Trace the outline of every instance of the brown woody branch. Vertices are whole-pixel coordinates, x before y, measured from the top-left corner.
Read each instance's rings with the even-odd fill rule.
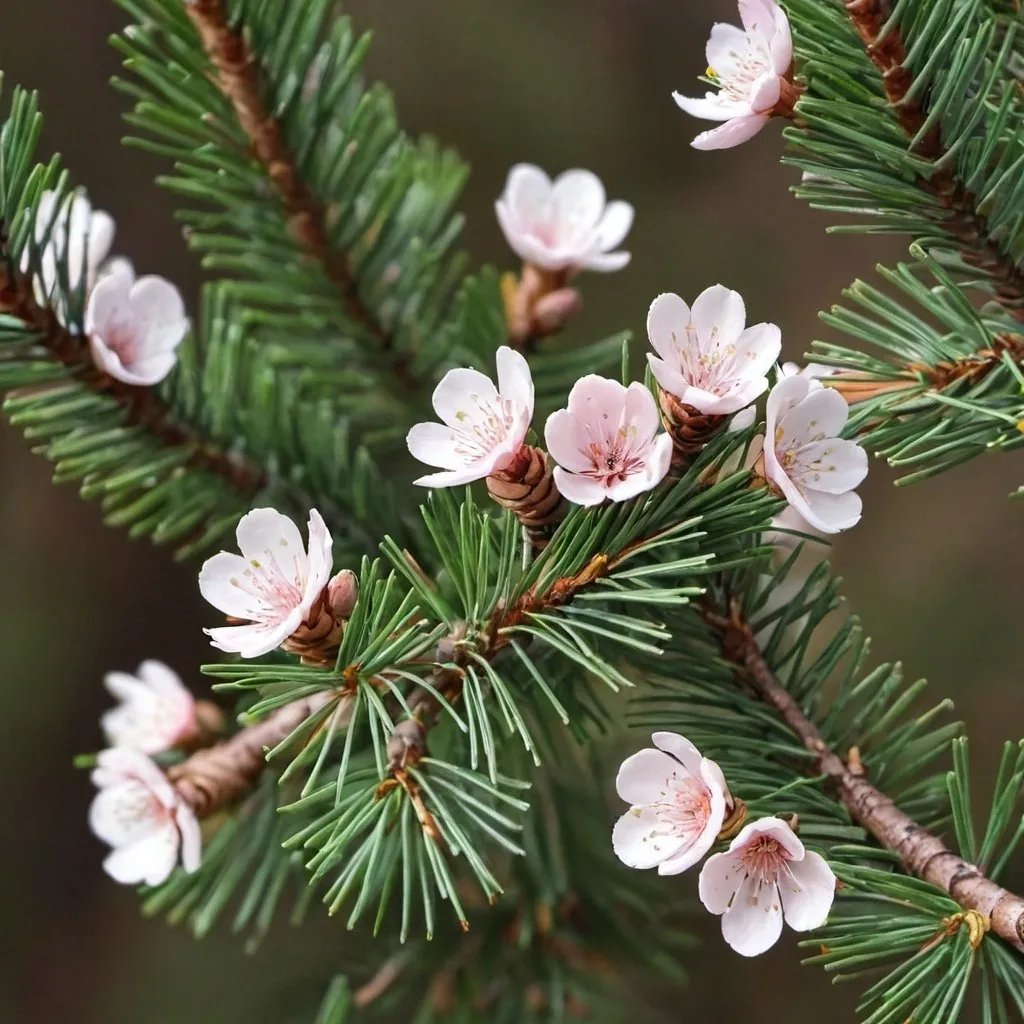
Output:
[[[724,653],[758,697],[775,709],[815,759],[813,772],[829,777],[835,786],[839,798],[854,820],[866,829],[882,846],[898,855],[907,871],[945,891],[965,910],[978,912],[991,922],[991,930],[1019,951],[1024,952],[1024,899],[988,879],[977,866],[971,865],[946,847],[941,839],[922,828],[864,776],[859,760],[851,766],[829,748],[817,726],[807,716],[789,691],[780,683],[768,665],[737,602],[733,601],[727,616],[706,604],[701,611],[705,620],[718,634]]]
[[[177,422],[154,388],[134,386],[118,381],[99,370],[94,364],[85,338],[62,327],[54,312],[36,303],[29,278],[0,265],[0,313],[13,316],[39,335],[41,344],[61,364],[74,372],[77,379],[93,390],[111,397],[126,411],[126,424],[142,427],[166,446],[191,449],[187,465],[219,475],[246,498],[252,497],[262,489],[266,480],[263,468],[239,456],[226,452]]]
[[[1005,310],[1024,323],[1024,273],[1012,258],[991,239],[986,218],[979,210],[976,197],[957,181],[951,169],[939,168],[929,179],[920,179],[918,184],[935,197],[948,214],[945,225],[961,244],[965,261],[993,277],[995,283],[994,296]],[[907,97],[914,80],[905,66],[907,57],[906,48],[898,29],[892,27],[883,37],[882,30],[891,12],[887,0],[845,0],[845,6],[854,27],[863,41],[868,55],[881,74],[886,96],[907,136],[914,139],[925,125],[927,114],[918,99]],[[930,161],[939,161],[946,153],[939,126],[936,122],[917,144],[914,152]]]
[[[195,0],[185,6],[213,68],[215,83],[232,105],[239,124],[250,143],[252,155],[262,165],[277,191],[286,215],[290,234],[312,260],[320,265],[340,296],[347,313],[387,353],[394,348],[394,338],[359,297],[355,273],[348,256],[333,248],[328,234],[326,210],[301,177],[279,122],[265,104],[266,83],[262,81],[258,62],[240,28],[229,23],[224,0]],[[409,371],[407,356],[396,355],[393,369],[402,383],[411,387],[418,384]]]

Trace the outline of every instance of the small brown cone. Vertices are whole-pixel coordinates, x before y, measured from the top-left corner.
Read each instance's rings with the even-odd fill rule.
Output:
[[[660,387],[658,393],[664,426],[673,443],[672,469],[678,473],[685,471],[697,455],[725,426],[728,420],[727,416],[711,415],[702,413],[694,407],[684,403],[664,389]]]
[[[547,543],[551,530],[565,515],[566,505],[554,482],[552,467],[545,451],[525,444],[509,466],[487,478],[488,491],[495,501],[512,512],[527,531],[535,548],[542,549]]]
[[[299,656],[303,664],[321,667],[333,666],[337,658],[343,626],[334,616],[323,596],[313,607],[308,618],[280,645],[283,650]]]

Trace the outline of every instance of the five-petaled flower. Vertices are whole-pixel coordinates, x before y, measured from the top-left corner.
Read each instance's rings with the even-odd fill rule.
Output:
[[[632,226],[634,211],[629,203],[622,201],[607,203],[604,186],[597,176],[586,170],[565,171],[553,183],[541,169],[533,165],[519,163],[510,170],[503,196],[496,202],[497,217],[510,247],[526,262],[547,271],[572,273],[580,270],[613,271],[623,268],[630,260],[629,252],[612,252],[624,239]]]
[[[408,448],[414,457],[428,465],[439,467],[443,471],[419,477],[414,483],[430,487],[447,487],[461,485],[485,478],[509,465],[522,447],[533,418],[534,388],[528,363],[522,355],[506,345],[497,350],[497,388],[487,376],[474,369],[460,368],[449,371],[433,392],[433,406],[442,423],[419,423],[412,428],[407,437]]]
[[[746,314],[743,298],[736,292],[717,284],[701,292],[691,308],[678,295],[667,293],[658,296],[651,305],[647,320],[649,338],[658,355],[647,354],[651,369],[661,388],[704,415],[726,415],[737,412],[755,401],[768,387],[767,373],[776,362],[781,348],[781,333],[776,325],[764,322],[745,329]]]
[[[749,957],[761,954],[775,944],[781,934],[783,919],[796,931],[808,931],[824,925],[833,904],[836,879],[826,861],[817,853],[807,850],[788,824],[779,818],[769,817],[747,824],[733,840],[728,851],[711,856],[702,868],[699,878],[699,898],[711,913],[722,916],[722,936],[736,952]]]
[[[110,746],[133,749],[148,754],[160,753],[192,738],[197,733],[196,702],[177,674],[164,663],[148,659],[140,665],[136,675],[120,672],[107,673],[104,682],[109,692],[122,703],[103,715],[100,722]]]
[[[168,376],[177,360],[176,350],[190,329],[182,297],[175,286],[159,276],[145,276],[136,280],[130,269],[123,267],[100,279],[91,293],[86,310],[85,327],[94,361],[101,370],[117,380],[134,386],[151,386]]]
[[[855,525],[860,520],[862,504],[854,490],[865,478],[868,466],[866,451],[854,442],[837,437],[848,419],[848,404],[839,393],[805,376],[795,375],[781,379],[769,394],[766,412],[766,435],[764,451],[764,475],[811,526],[825,533],[835,533]]]
[[[187,873],[199,868],[201,856],[201,838],[199,824],[191,808],[184,803],[170,781],[150,758],[140,751],[114,747],[99,754],[91,779],[99,789],[89,810],[90,827],[96,836],[113,848],[103,865],[107,873],[119,883],[159,885],[169,877],[179,859]]]
[[[785,91],[792,89],[786,77],[792,61],[793,50],[790,26],[784,11],[772,0],[738,0],[743,29],[727,24],[715,24],[706,47],[708,75],[718,87],[718,92],[709,92],[702,98],[689,98],[676,93],[672,97],[683,110],[694,116],[724,123],[697,136],[692,144],[695,148],[707,150],[727,148],[738,145],[755,135],[767,122]]]
[[[724,776],[716,763],[702,756],[688,740],[672,732],[655,732],[651,737],[657,749],[645,748],[625,760],[619,771],[615,785],[619,796],[633,806],[617,822],[613,831],[613,847],[617,856],[630,867],[641,868],[657,867],[660,875],[675,875],[696,864],[708,851],[722,828],[730,797]]]
[[[654,398],[643,384],[635,382],[626,387],[617,381],[594,375],[586,375],[577,381],[569,394],[567,408],[551,413],[544,428],[548,451],[558,464],[554,471],[555,484],[568,501],[585,506],[597,505],[605,500],[624,501],[653,488],[663,480],[671,466],[672,442],[668,434],[658,432],[660,418]]]
[[[198,581],[204,599],[229,616],[245,624],[205,629],[214,647],[249,658],[262,656],[279,647],[313,614],[329,585],[332,563],[332,538],[318,510],[311,510],[308,523],[309,544],[307,551],[298,528],[292,520],[272,508],[250,510],[239,522],[236,535],[241,555],[222,551],[205,562]]]

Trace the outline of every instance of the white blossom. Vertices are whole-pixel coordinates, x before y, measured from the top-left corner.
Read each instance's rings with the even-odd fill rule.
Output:
[[[783,920],[795,931],[808,931],[824,925],[833,904],[836,880],[826,861],[818,854],[807,850],[787,823],[777,818],[769,817],[747,824],[733,840],[727,852],[715,854],[706,861],[699,876],[700,900],[711,913],[722,916],[722,936],[736,952],[749,957],[759,955],[772,947],[781,935]]]
[[[415,481],[417,485],[432,487],[456,486],[482,479],[507,467],[521,449],[533,418],[534,388],[528,363],[520,353],[507,346],[501,346],[496,353],[498,387],[482,372],[467,368],[450,369],[433,392],[433,406],[441,422],[418,423],[408,432],[407,445],[413,456],[428,465],[439,467],[443,471],[425,475]]]
[[[109,692],[120,701],[120,705],[102,715],[101,724],[110,746],[133,749],[148,754],[156,754],[170,749],[194,736],[197,730],[195,700],[176,673],[166,665],[156,660],[147,660],[142,663],[134,676],[123,672],[108,672],[104,681]]]
[[[199,576],[200,591],[207,601],[230,617],[241,620],[244,624],[205,629],[214,647],[249,658],[259,657],[279,647],[309,616],[330,582],[332,563],[332,538],[319,512],[311,509],[308,523],[309,543],[307,551],[298,528],[291,519],[270,507],[249,511],[239,522],[236,533],[240,554],[222,551],[205,562]]]
[[[657,749],[645,748],[625,760],[618,773],[616,786],[619,796],[633,806],[617,822],[613,831],[613,847],[617,856],[631,868],[657,868],[660,875],[677,874],[697,863],[710,849],[722,827],[730,798],[724,776],[716,763],[706,758],[685,738],[670,732],[656,732],[651,737]]]
[[[749,406],[768,388],[767,373],[776,362],[781,348],[781,333],[776,325],[764,322],[745,329],[746,314],[743,298],[736,292],[716,284],[700,294],[691,309],[678,295],[668,293],[658,296],[651,305],[647,320],[648,336],[658,355],[647,354],[651,369],[661,387],[682,402],[707,415],[728,415]]]
[[[706,49],[709,75],[719,88],[701,98],[689,98],[674,92],[673,98],[683,110],[694,116],[724,123],[697,136],[691,144],[696,148],[706,150],[730,148],[750,139],[766,124],[780,98],[793,53],[790,25],[784,11],[772,0],[738,0],[743,29],[723,23],[714,24]]]
[[[867,474],[867,454],[856,442],[838,438],[848,418],[848,404],[837,391],[821,386],[804,376],[783,377],[769,394],[766,413],[767,426],[764,453],[765,476],[811,526],[825,533],[835,533],[855,525],[860,520],[862,503],[854,491]]]
[[[190,327],[181,295],[173,284],[158,276],[145,276],[136,280],[128,265],[121,265],[118,270],[101,278],[91,293],[86,310],[85,327],[94,363],[109,376],[130,385],[149,386],[158,383],[168,375],[177,361],[176,349],[186,335]]]
[[[99,789],[89,809],[90,827],[96,836],[113,848],[103,865],[107,873],[119,883],[159,885],[169,877],[179,859],[187,872],[196,871],[201,861],[201,837],[198,821],[161,770],[142,752],[115,747],[101,752],[91,779]]]
[[[622,201],[607,202],[604,186],[597,176],[587,170],[570,170],[560,175],[553,183],[541,169],[533,165],[519,163],[510,171],[503,194],[496,204],[497,217],[510,247],[526,262],[552,272],[588,270],[605,272],[619,270],[629,262],[630,253],[613,250],[624,240],[632,225],[634,210],[629,203]]]

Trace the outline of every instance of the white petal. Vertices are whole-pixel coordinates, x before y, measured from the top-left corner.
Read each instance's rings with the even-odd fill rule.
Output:
[[[695,746],[687,739],[676,733],[664,731],[652,733],[652,740],[659,749],[671,755],[682,765],[691,776],[698,777],[700,772],[702,756]],[[630,799],[632,803],[641,802],[635,799]]]
[[[236,537],[240,552],[255,572],[271,574],[277,572],[290,582],[299,584],[301,588],[308,576],[308,558],[299,528],[289,517],[272,508],[257,508],[249,512],[241,518],[236,529]]]
[[[750,103],[753,113],[770,113],[778,101],[781,93],[781,82],[777,74],[772,71],[762,76],[752,84],[750,92]]]
[[[671,438],[668,434],[662,433],[655,439],[652,452],[648,459],[647,474],[652,488],[661,483],[667,475],[671,466],[671,461],[673,449]]]
[[[552,184],[547,175],[537,166],[523,163],[513,166],[509,173],[503,195],[521,229],[524,219],[530,220],[546,210],[551,202]]]
[[[626,391],[623,413],[623,422],[627,429],[632,424],[635,428],[635,446],[647,441],[656,433],[660,426],[660,416],[657,404],[649,389],[641,382],[631,382]]]
[[[553,184],[552,195],[555,205],[560,238],[578,237],[581,232],[595,227],[605,208],[605,189],[599,178],[590,171],[577,169],[567,171],[560,175]]]
[[[302,620],[301,612],[297,608],[287,619],[276,625],[251,624],[204,629],[214,647],[229,653],[238,653],[242,657],[248,659],[262,656],[276,649],[298,628]]]
[[[112,846],[126,845],[149,835],[158,824],[158,819],[153,810],[151,791],[141,781],[130,779],[117,784],[106,786],[97,792],[90,806],[88,817],[91,831],[100,839]]]
[[[703,412],[711,411],[702,403],[701,398],[706,402],[717,403],[718,397],[698,389],[692,388],[673,363],[678,365],[678,359],[671,363],[648,352],[648,361],[653,375],[660,386],[670,394]],[[691,396],[690,391],[697,392],[696,396]]]
[[[705,50],[705,55],[708,67],[720,76],[727,76],[737,68],[736,55],[745,53],[749,47],[747,35],[745,31],[734,25],[725,23],[715,23],[712,28]]]
[[[707,910],[713,914],[720,915],[727,910],[745,875],[741,860],[733,853],[717,853],[708,858],[700,873],[698,884],[699,898]]]
[[[308,615],[313,605],[320,597],[327,585],[332,573],[333,565],[333,542],[332,537],[320,513],[315,509],[311,509],[307,525],[308,545],[307,568],[308,574],[301,607],[304,616]]]
[[[710,788],[710,810],[704,827],[699,834],[691,838],[689,846],[673,857],[661,863],[658,870],[660,875],[673,875],[681,873],[699,862],[714,844],[723,825],[725,816],[725,803],[724,788],[714,784]]]
[[[645,748],[627,758],[622,764],[616,777],[616,790],[621,799],[632,805],[642,805],[654,803],[663,798],[669,787],[669,780],[674,777],[682,779],[696,775],[696,771],[691,771],[661,750]],[[699,754],[696,768],[699,770]]]
[[[750,842],[762,836],[769,836],[777,841],[792,860],[801,860],[806,853],[803,844],[786,821],[774,817],[766,817],[747,824],[730,843],[729,851],[739,851]]]
[[[775,33],[769,47],[771,53],[774,69],[780,76],[787,73],[792,63],[793,52],[791,30],[788,19],[784,11],[776,4],[773,11],[775,27]]]
[[[594,374],[588,374],[579,379],[573,386],[568,397],[567,406],[568,411],[586,425],[594,427],[610,422],[613,430],[618,423],[626,400],[626,387],[617,381]]]
[[[628,866],[640,869],[650,868],[675,855],[686,843],[686,838],[664,833],[653,812],[646,808],[636,807],[621,816],[614,826],[612,840],[614,853]]]
[[[808,851],[802,861],[790,863],[790,877],[783,876],[778,880],[786,923],[796,931],[808,931],[820,927],[827,920],[834,898],[836,878],[824,858],[812,851]]]
[[[553,475],[556,486],[561,494],[569,501],[582,506],[593,506],[601,504],[608,496],[607,491],[600,482],[591,478],[570,473],[556,465]]]
[[[631,229],[634,218],[634,209],[632,205],[623,201],[614,201],[608,204],[596,228],[601,250],[607,252],[612,250],[622,242]]]
[[[597,253],[589,255],[579,260],[579,267],[593,272],[606,273],[615,272],[625,267],[630,261],[632,255],[628,252],[621,251],[612,253]]]
[[[117,367],[121,365],[120,357],[115,356],[117,364],[111,364],[105,371],[114,377],[126,383],[141,387],[151,387],[161,382],[170,374],[177,362],[177,356],[172,352],[156,354],[132,363],[118,370]],[[92,338],[91,343],[98,339]]]
[[[436,489],[463,486],[485,478],[491,474],[497,467],[493,464],[497,461],[493,458],[477,460],[461,469],[448,470],[419,477],[412,482],[416,485]]]
[[[663,293],[655,298],[649,309],[647,317],[647,333],[652,346],[671,368],[677,368],[679,364],[678,351],[687,346],[686,328],[690,321],[690,309],[686,302],[675,293]]]
[[[508,346],[499,346],[496,355],[496,363],[499,394],[505,399],[527,410],[527,421],[532,420],[534,401],[534,387],[529,364],[523,355]]]
[[[709,287],[698,296],[692,307],[690,321],[696,330],[702,350],[735,343],[743,332],[745,321],[745,305],[740,294],[719,284]]]
[[[85,315],[85,331],[90,334],[96,331],[102,333],[126,311],[130,308],[130,298],[132,283],[123,275],[112,275],[101,279],[94,288],[87,303]]]
[[[178,674],[165,664],[154,659],[150,659],[141,663],[138,670],[138,678],[153,690],[165,696],[181,699],[186,697],[191,701],[191,696]]]
[[[747,377],[764,377],[775,363],[781,351],[781,332],[777,325],[769,323],[759,323],[744,330],[736,342],[736,362]]]
[[[199,589],[204,599],[226,615],[243,619],[257,619],[266,610],[262,601],[250,588],[245,574],[250,568],[249,563],[239,555],[222,551],[205,562],[199,574]]]
[[[523,260],[530,260],[530,249],[526,247],[529,237],[524,234],[524,230],[518,218],[507,201],[500,200],[495,203],[495,211],[497,219],[508,244],[512,251]]]
[[[406,439],[408,449],[416,459],[428,465],[451,470],[463,468],[466,464],[466,458],[456,451],[457,439],[451,427],[434,421],[415,424],[410,430]]]
[[[753,425],[757,418],[757,409],[752,405],[736,413],[729,422],[727,429],[728,432],[738,432],[746,429]]]
[[[142,340],[141,347],[143,356],[174,349],[187,334],[188,324],[183,299],[177,288],[167,280],[155,275],[149,275],[140,278],[133,284],[129,293],[132,312]]]
[[[580,472],[592,468],[592,460],[586,455],[589,439],[579,420],[566,409],[561,409],[549,415],[545,425],[545,442],[550,455],[561,467],[571,472]]]
[[[716,150],[730,148],[739,145],[753,137],[767,124],[769,117],[764,114],[752,114],[734,117],[718,127],[700,134],[691,142],[691,146],[699,150]]]
[[[723,916],[722,924],[723,939],[741,956],[752,957],[764,953],[776,943],[782,931],[783,917],[780,897],[775,885],[757,886],[752,878],[746,878],[741,884],[732,904]]]
[[[803,497],[803,501],[798,503],[789,499],[811,526],[825,533],[836,533],[851,528],[859,522],[862,514],[862,499],[854,492],[834,495],[819,491],[808,490]]]
[[[704,119],[724,122],[728,123],[751,115],[751,111],[748,103],[731,99],[726,94],[709,92],[703,97],[686,97],[679,93],[673,93],[673,99],[680,108],[692,116]]]
[[[738,0],[738,6],[744,30],[748,35],[759,37],[765,41],[771,40],[775,32],[774,3],[770,0]]]
[[[795,438],[805,442],[836,437],[842,430],[848,418],[849,409],[845,399],[838,391],[830,388],[814,388],[811,381],[801,378],[788,378],[779,385],[787,384],[791,380],[805,380],[807,384],[807,395],[777,422],[788,438]]]
[[[176,811],[175,820],[180,833],[182,866],[187,873],[192,873],[199,868],[201,861],[202,840],[200,825],[192,809],[182,803]]]
[[[146,687],[138,678],[127,673],[117,671],[108,673],[104,677],[104,686],[112,696],[121,701],[130,701],[138,698],[141,694],[145,693]]]
[[[116,849],[104,860],[103,869],[116,881],[123,884],[136,884],[159,885],[169,877],[177,861],[179,842],[177,827],[169,821],[165,826],[133,844]]]
[[[434,408],[439,418],[450,427],[455,428],[463,427],[467,418],[472,421],[477,415],[480,403],[494,403],[498,397],[498,393],[493,382],[484,374],[476,370],[468,368],[457,368],[447,372],[435,389],[432,399]]]
[[[800,482],[803,487],[836,495],[855,489],[864,479],[868,471],[867,453],[855,442],[838,438],[831,438],[809,444],[800,450],[800,463],[802,470]]]

